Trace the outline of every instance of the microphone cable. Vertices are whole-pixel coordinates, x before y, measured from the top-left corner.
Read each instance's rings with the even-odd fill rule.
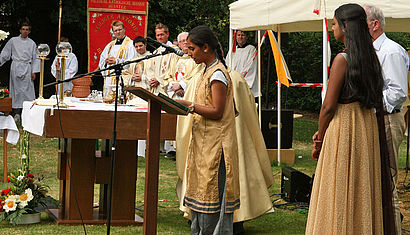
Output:
[[[85,235],[87,235],[86,229],[85,226],[81,212],[78,201],[75,186],[72,181],[71,179],[70,181],[70,185],[73,189],[76,207],[78,212],[80,216],[81,224],[83,228],[84,232]],[[58,90],[56,90],[56,99],[58,116],[60,127],[61,132],[62,134],[62,138],[64,142],[64,144],[63,146],[65,151],[64,154],[66,153],[66,142],[64,137],[64,133],[62,125],[61,116],[61,111],[59,105],[59,99],[57,94],[58,92]],[[67,163],[70,173],[71,176],[72,174],[71,164],[68,163],[68,159],[66,158]],[[60,140],[59,141],[60,143]]]

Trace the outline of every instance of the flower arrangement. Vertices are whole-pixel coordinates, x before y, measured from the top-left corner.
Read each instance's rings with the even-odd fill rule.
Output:
[[[9,33],[10,32],[6,32],[2,30],[0,30],[0,48],[2,46],[1,41],[6,39],[8,37]]]
[[[0,88],[0,99],[7,97],[9,97],[9,90],[6,88]]]
[[[2,30],[0,30],[0,41],[4,40],[8,37],[9,33],[10,32],[6,32]]]
[[[56,203],[56,200],[49,197],[46,197],[49,187],[41,183],[42,177],[36,177],[29,171],[29,133],[25,131],[20,141],[21,168],[15,172],[10,174],[7,180],[11,185],[9,188],[5,189],[0,192],[0,221],[6,220],[15,225],[19,223],[23,215],[37,213],[35,208],[41,205],[45,207],[47,202]]]

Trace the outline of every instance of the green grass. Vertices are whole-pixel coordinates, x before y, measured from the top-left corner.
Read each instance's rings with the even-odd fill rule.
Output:
[[[175,187],[177,180],[175,162],[160,156],[159,194],[158,199],[167,201],[158,202],[158,234],[190,234],[190,228],[179,209]],[[306,224],[307,208],[289,208],[276,208],[274,212],[244,223],[246,234],[304,234]],[[58,199],[59,182],[57,178],[57,139],[49,139],[32,135],[30,143],[31,165],[32,172],[36,175],[40,174],[45,177],[45,181],[50,187],[50,195]],[[293,138],[294,136],[293,147],[295,151],[295,164],[290,166],[309,175],[313,174],[317,163],[311,159],[312,142],[311,137],[317,129],[317,122],[303,119],[295,119]],[[84,234],[82,226],[58,225],[43,212],[41,224],[13,226],[4,222],[0,224],[0,234]],[[281,178],[281,167],[286,165],[277,166],[277,163],[272,163],[272,171],[274,178],[274,184],[269,190],[275,204],[284,203],[279,198]],[[138,162],[138,174],[136,200],[144,201],[145,158],[139,157]],[[9,172],[18,168],[20,163],[18,150],[16,146],[8,145],[8,162]],[[130,226],[126,227],[111,227],[111,234],[142,234],[142,226]],[[88,234],[106,234],[106,226],[97,225],[85,225]],[[405,164],[405,142],[401,146],[399,163],[402,169]],[[137,201],[136,207],[143,210],[144,204]],[[7,184],[0,182],[0,189],[4,189]],[[143,212],[137,209],[136,214],[143,216]],[[97,201],[98,186],[96,186],[96,194],[95,201]],[[4,152],[1,144],[0,152]],[[1,167],[0,174],[4,174]]]

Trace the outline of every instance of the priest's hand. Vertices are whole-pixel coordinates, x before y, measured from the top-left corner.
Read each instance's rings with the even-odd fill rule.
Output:
[[[106,64],[110,65],[115,64],[116,64],[116,58],[111,56],[112,57],[109,57],[105,60]]]
[[[153,87],[157,87],[159,85],[159,81],[155,78],[151,78],[149,81],[149,86]]]
[[[33,73],[31,75],[31,80],[34,81],[36,77],[36,75],[37,74]]]
[[[183,97],[184,95],[184,91],[181,87],[179,90],[175,91],[175,92],[179,97]]]
[[[60,72],[59,71],[61,70],[59,60],[56,60],[56,65],[55,63],[56,71]]]

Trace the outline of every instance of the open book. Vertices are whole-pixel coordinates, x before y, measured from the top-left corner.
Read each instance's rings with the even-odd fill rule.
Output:
[[[173,99],[162,93],[159,93],[158,96],[159,97],[163,99],[184,111],[188,114],[189,110],[190,109],[186,106],[178,102]]]

